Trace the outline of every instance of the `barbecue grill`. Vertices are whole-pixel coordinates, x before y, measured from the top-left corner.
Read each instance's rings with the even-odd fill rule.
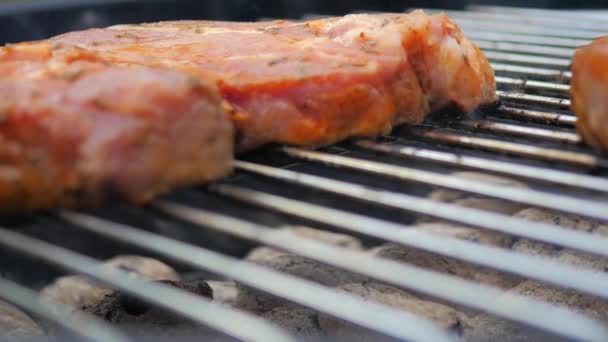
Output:
[[[413,314],[337,292],[322,285],[241,260],[251,246],[266,245],[356,273],[439,300],[504,318],[552,336],[573,340],[608,341],[608,328],[603,324],[565,308],[557,308],[534,298],[505,294],[496,288],[407,264],[387,260],[302,238],[276,228],[301,224],[356,236],[368,246],[391,242],[608,300],[608,274],[511,251],[410,229],[417,218],[426,217],[524,238],[608,258],[608,238],[560,227],[438,201],[426,197],[435,189],[445,189],[578,215],[608,223],[608,159],[585,146],[574,128],[577,119],[569,110],[570,59],[575,48],[604,33],[608,12],[583,12],[486,7],[471,7],[463,11],[451,10],[447,12],[486,53],[496,73],[500,105],[456,118],[448,111],[436,114],[419,127],[400,127],[384,138],[355,140],[314,150],[274,145],[239,157],[233,177],[205,186],[182,190],[159,199],[146,208],[122,205],[86,212],[64,210],[2,219],[0,234],[3,277],[0,281],[0,297],[45,320],[51,320],[77,336],[103,341],[125,341],[121,331],[100,322],[82,321],[59,308],[39,303],[35,291],[58,275],[71,272],[86,275],[141,300],[207,326],[236,339],[256,341],[292,341],[294,337],[257,317],[169,287],[135,279],[118,270],[111,272],[96,267],[98,260],[122,253],[150,255],[174,265],[184,272],[199,272],[208,278],[231,279],[238,283],[400,340],[449,341],[453,338],[424,319]],[[516,179],[527,187],[509,187],[461,177],[454,173],[464,169]]]

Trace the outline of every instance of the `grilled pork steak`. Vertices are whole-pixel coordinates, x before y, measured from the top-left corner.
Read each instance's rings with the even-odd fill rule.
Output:
[[[591,44],[577,49],[572,64],[572,76],[570,92],[572,104],[572,109],[577,115],[577,128],[588,144],[598,149],[608,150],[608,71],[605,67],[608,56],[608,37],[595,40]]]
[[[44,41],[16,44],[0,49],[0,209],[5,212],[58,206],[79,207],[99,204],[112,195],[134,202],[144,202],[173,187],[208,181],[226,175],[230,170],[233,139],[228,117],[236,128],[240,151],[268,143],[281,143],[310,146],[328,144],[353,136],[371,136],[388,132],[396,123],[418,124],[432,111],[451,104],[465,111],[496,100],[493,72],[481,51],[464,37],[459,28],[444,15],[428,16],[419,10],[410,14],[357,15],[304,22],[279,21],[252,23],[189,21],[120,26],[69,33]]]
[[[194,21],[166,22],[138,25],[123,25],[70,33],[56,37],[45,43],[60,46],[78,46],[94,52],[109,63],[125,65],[144,65],[177,69],[216,83],[222,95],[232,106],[231,117],[237,129],[241,151],[271,142],[310,146],[332,143],[351,136],[369,136],[388,132],[394,124],[419,124],[430,111],[452,104],[466,112],[496,99],[493,73],[485,57],[477,47],[466,39],[458,27],[444,15],[427,16],[421,10],[409,14],[394,14],[356,15],[304,22],[275,21],[271,22],[241,23]]]
[[[233,152],[232,127],[221,104],[221,100],[214,87],[179,72],[141,67],[126,68],[106,65],[93,60],[95,56],[76,52],[76,60],[57,56],[40,58],[39,50],[28,55],[20,48],[5,47],[0,53],[0,211],[9,212],[61,206],[78,207],[97,205],[110,197],[117,197],[134,202],[143,202],[173,187],[208,181],[227,175],[230,171]]]

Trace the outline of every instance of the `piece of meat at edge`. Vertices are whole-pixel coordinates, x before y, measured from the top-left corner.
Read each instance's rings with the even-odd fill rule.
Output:
[[[608,150],[608,69],[606,65],[608,58],[608,36],[594,40],[591,44],[578,48],[575,53],[572,64],[572,77],[570,89],[571,101],[571,107],[577,116],[577,128],[587,143],[597,149]]]
[[[363,14],[304,22],[279,21],[254,23],[236,23],[196,21],[170,22],[136,25],[124,25],[65,34],[50,40],[57,46],[77,46],[94,51],[111,63],[131,65],[138,64],[176,68],[215,82],[226,100],[232,105],[231,117],[237,129],[238,149],[242,151],[270,142],[309,146],[329,144],[353,136],[371,136],[386,133],[397,123],[418,124],[431,112],[452,104],[465,112],[496,101],[494,77],[490,65],[481,51],[465,37],[459,28],[446,15],[427,16],[422,10],[407,14]]]
[[[0,106],[1,112],[0,139],[0,212],[4,213],[58,207],[87,207],[101,204],[112,198],[126,199],[131,202],[141,203],[175,187],[209,181],[230,174],[233,151],[233,129],[222,107],[221,98],[213,87],[182,73],[141,67],[123,68],[95,64],[95,67],[82,67],[77,74],[66,77],[44,76],[38,79],[30,75],[14,75],[0,79]],[[43,71],[51,68],[51,63],[25,62]]]

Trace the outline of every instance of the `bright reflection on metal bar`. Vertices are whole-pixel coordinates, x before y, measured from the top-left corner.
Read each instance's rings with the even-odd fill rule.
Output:
[[[236,161],[235,165],[238,169],[282,181],[328,192],[377,205],[390,207],[404,210],[451,222],[459,223],[468,226],[500,232],[578,250],[589,253],[608,257],[608,251],[605,247],[608,243],[608,238],[561,228],[547,224],[532,222],[517,218],[476,209],[468,208],[404,194],[375,189],[354,183],[346,182],[299,172],[242,161]]]

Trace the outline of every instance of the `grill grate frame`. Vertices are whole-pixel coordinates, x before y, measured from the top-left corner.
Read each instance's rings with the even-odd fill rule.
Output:
[[[497,74],[498,94],[503,104],[497,109],[484,109],[471,118],[456,121],[434,120],[421,127],[396,129],[388,138],[359,139],[316,151],[287,148],[271,148],[240,158],[235,176],[200,189],[190,189],[154,203],[152,208],[135,210],[135,220],[107,214],[105,209],[86,214],[69,211],[53,212],[49,218],[75,232],[86,233],[139,248],[289,300],[396,338],[426,341],[447,341],[451,338],[422,318],[374,303],[366,303],[305,280],[272,271],[200,245],[186,244],[172,237],[148,232],[139,214],[192,225],[203,234],[221,234],[263,245],[268,245],[410,289],[424,292],[429,296],[495,315],[562,337],[585,340],[607,341],[608,331],[604,325],[568,310],[548,308],[544,302],[514,295],[509,298],[514,305],[491,304],[497,289],[403,264],[382,261],[273,230],[301,220],[315,223],[315,227],[347,232],[384,241],[390,241],[483,266],[577,290],[608,300],[608,275],[496,248],[413,231],[406,223],[414,217],[426,215],[482,229],[497,231],[608,257],[607,239],[575,231],[421,198],[429,186],[454,189],[534,206],[544,206],[564,212],[576,212],[608,223],[608,159],[582,145],[574,129],[576,118],[569,110],[569,64],[574,48],[604,33],[607,16],[558,11],[487,7],[472,7],[466,11],[447,12],[487,54]],[[0,244],[22,256],[31,255],[51,265],[86,275],[234,337],[254,341],[291,341],[292,337],[250,315],[194,298],[175,290],[139,282],[119,273],[107,275],[95,268],[96,262],[81,253],[20,231],[22,222],[0,229]],[[32,300],[33,291],[4,279],[0,283],[0,298],[69,328],[72,318],[54,315],[49,309]],[[469,169],[524,180],[529,188],[509,189],[487,184],[470,184],[450,172]],[[95,327],[84,330],[76,327],[75,333],[102,341],[122,339],[109,327]],[[226,322],[243,321],[242,328]],[[196,306],[177,305],[195,300]],[[364,215],[354,208],[367,208]]]

